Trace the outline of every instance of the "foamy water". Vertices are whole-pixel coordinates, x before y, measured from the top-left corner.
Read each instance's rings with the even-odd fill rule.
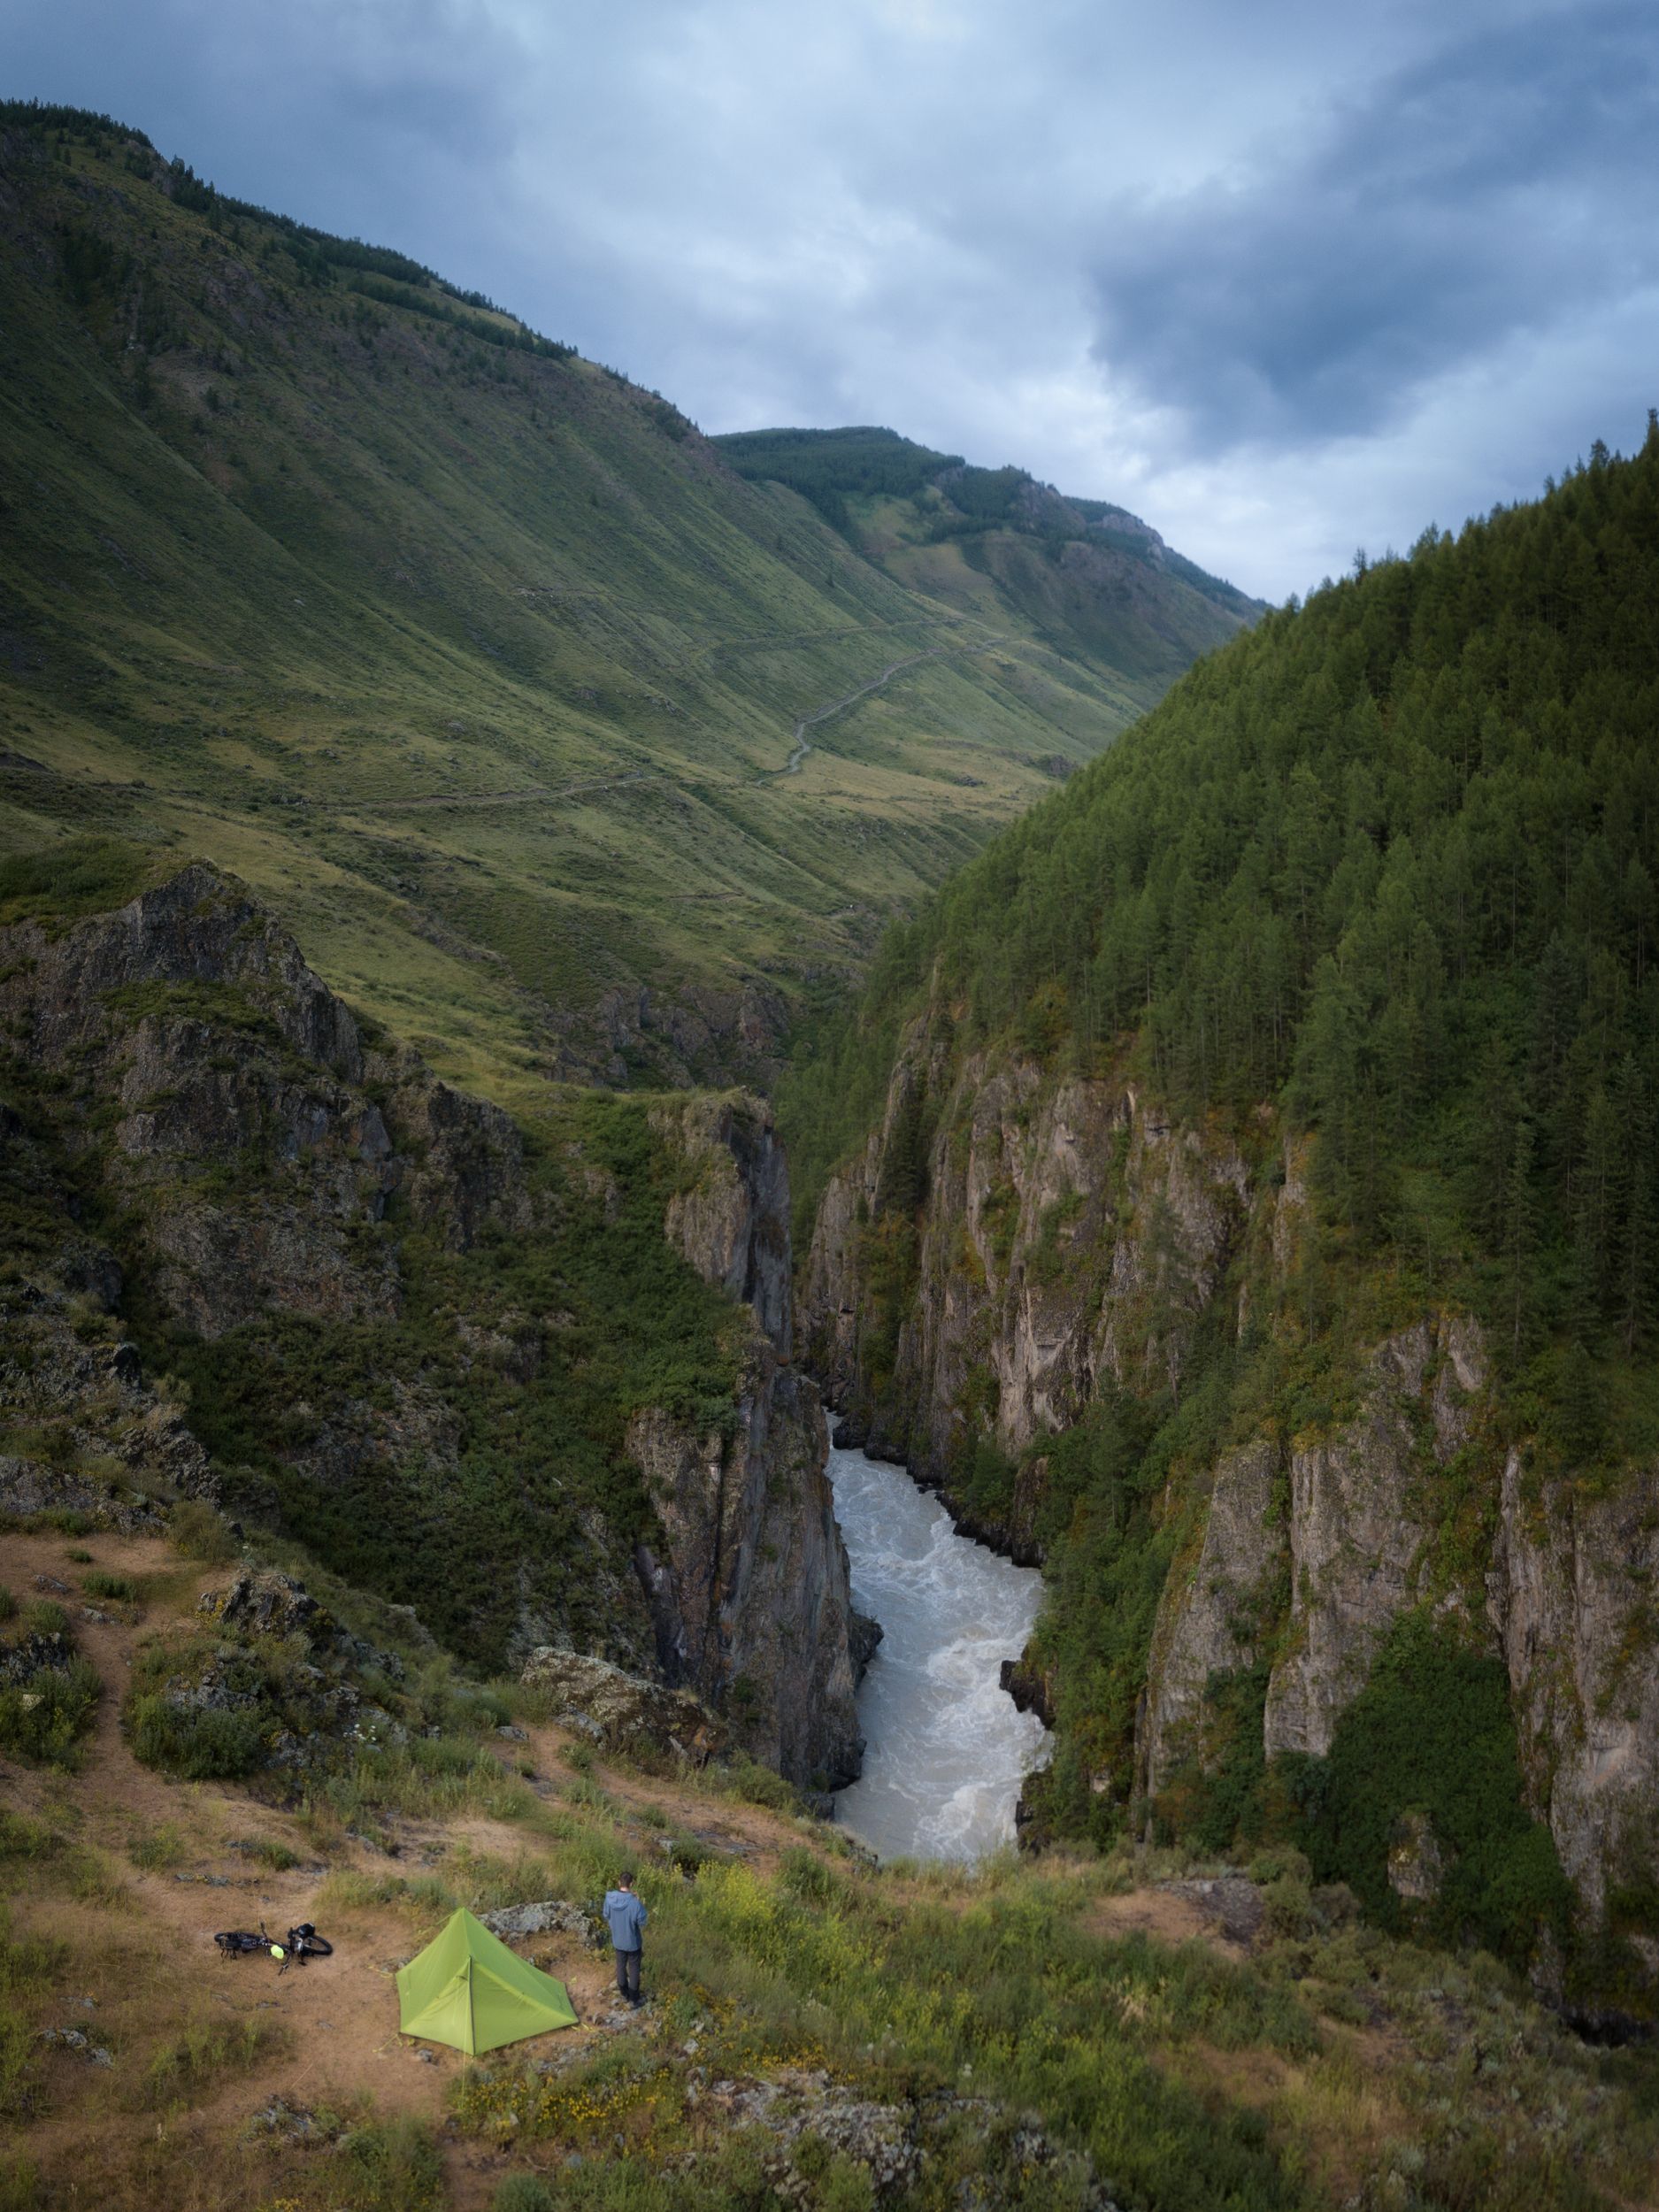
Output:
[[[879,1622],[885,1633],[859,1693],[858,1712],[867,1747],[861,1778],[837,1795],[837,1816],[851,1833],[885,1857],[904,1855],[972,1861],[1013,1839],[1015,1808],[1023,1779],[1048,1756],[1048,1732],[1033,1715],[1020,1713],[1000,1685],[1001,1663],[1018,1656],[1032,1630],[1041,1598],[1041,1577],[956,1534],[944,1509],[899,1467],[834,1448],[828,1461],[837,1513],[848,1547],[855,1605]]]

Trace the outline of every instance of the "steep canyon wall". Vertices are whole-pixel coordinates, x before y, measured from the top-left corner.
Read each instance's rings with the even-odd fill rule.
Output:
[[[1324,1758],[1398,1624],[1418,1614],[1506,1670],[1529,1808],[1546,1824],[1588,1924],[1611,1912],[1651,1970],[1659,1953],[1635,1906],[1659,1878],[1659,1643],[1650,1595],[1659,1522],[1651,1470],[1609,1480],[1551,1466],[1503,1402],[1481,1324],[1460,1306],[1350,1269],[1333,1311],[1330,1271],[1317,1267],[1304,1151],[1265,1110],[1242,1132],[1180,1123],[1131,1079],[1049,1073],[1018,1056],[960,1055],[938,1010],[906,1032],[879,1128],[826,1188],[802,1275],[802,1351],[854,1437],[940,1486],[961,1524],[1025,1561],[1048,1560],[1051,1604],[1014,1685],[1069,1732],[1087,1793],[1140,1833],[1178,1811],[1185,1779],[1218,1770],[1248,1684],[1256,1760]],[[1077,1467],[1091,1425],[1116,1417],[1142,1444],[1160,1420],[1141,1568],[1156,1590],[1117,1728],[1058,1620],[1094,1532]]]

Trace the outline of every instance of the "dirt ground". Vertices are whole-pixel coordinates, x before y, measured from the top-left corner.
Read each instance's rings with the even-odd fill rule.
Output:
[[[201,2020],[257,2022],[277,2032],[276,2048],[211,2093],[182,2118],[146,2122],[187,2161],[189,2144],[220,2143],[272,2102],[336,2112],[366,2098],[383,2116],[406,2113],[436,2123],[465,2061],[458,2052],[400,2034],[395,1971],[419,1945],[396,1911],[323,1911],[317,1900],[325,1879],[343,1870],[414,1872],[457,1844],[510,1860],[526,1847],[521,1830],[475,1816],[442,1824],[399,1821],[396,1860],[350,1838],[331,1841],[326,1863],[303,1825],[233,1784],[171,1782],[137,1762],[121,1734],[119,1714],[138,1644],[193,1613],[203,1592],[223,1586],[234,1569],[189,1566],[156,1538],[0,1533],[0,1582],[22,1601],[48,1595],[62,1605],[105,1687],[79,1774],[66,1777],[0,1761],[0,1805],[40,1818],[106,1855],[110,1878],[102,1895],[23,1894],[13,1901],[17,1931],[61,1936],[85,1960],[87,1991],[53,2007],[52,2024],[79,2026],[121,2051],[120,2069],[96,2072],[73,2051],[48,2057],[49,2115],[23,2130],[22,2143],[45,2177],[81,2177],[78,2200],[94,2202],[104,2138],[111,2158],[125,2158],[134,2131],[130,2084],[151,2051]],[[647,1806],[703,1839],[767,1869],[801,1832],[785,1818],[596,1764],[593,1777],[619,1806]],[[565,1984],[581,2024],[545,2039],[563,2049],[634,2028],[633,2016],[615,2016],[610,1955],[552,1932],[518,1947]],[[218,1929],[266,1926],[275,1934],[308,1917],[334,1943],[334,1957],[280,1974],[265,1955],[222,1960],[212,1940]],[[450,2200],[460,2212],[485,2204],[507,2162],[477,2144],[445,2140]],[[568,1732],[545,1725],[499,1747],[503,1760],[557,1777]],[[127,1855],[133,1839],[169,1828],[183,1839],[175,1864],[142,1870]],[[80,1578],[96,1570],[129,1576],[142,1586],[140,1607],[84,1596]],[[232,1847],[264,1839],[286,1844],[301,1863],[273,1872]],[[91,1563],[69,1560],[71,1548],[91,1552]]]

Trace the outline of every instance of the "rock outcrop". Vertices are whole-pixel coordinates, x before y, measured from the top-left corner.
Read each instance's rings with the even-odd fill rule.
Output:
[[[833,1177],[820,1207],[802,1285],[803,1353],[858,1442],[908,1463],[921,1479],[947,1486],[978,1436],[1012,1454],[1076,1421],[1102,1385],[1179,1384],[1197,1320],[1220,1280],[1246,1220],[1249,1175],[1237,1152],[1175,1126],[1133,1087],[1072,1078],[1049,1084],[1031,1062],[998,1067],[974,1055],[958,1066],[922,1033],[914,1038],[893,1079],[883,1124],[852,1165]],[[897,1151],[915,1142],[918,1125],[931,1125],[911,1297],[895,1317],[872,1292],[872,1243],[881,1237]],[[976,1530],[1008,1548],[1033,1551],[1008,1525]],[[1029,1492],[1016,1510],[1029,1525],[1040,1499]]]
[[[1486,1581],[1488,1609],[1507,1665],[1525,1763],[1567,1874],[1598,1910],[1615,1890],[1649,1895],[1659,1878],[1659,1624],[1654,1593],[1659,1586],[1659,1477],[1650,1467],[1615,1488],[1591,1489],[1566,1480],[1541,1481],[1528,1470],[1522,1451],[1509,1451],[1502,1473],[1500,1517]],[[1659,1978],[1659,1931],[1650,1928],[1633,1936],[1649,1969]]]
[[[702,1278],[753,1310],[756,1321],[784,1359],[791,1353],[793,1291],[787,1167],[769,1112],[758,1101],[739,1094],[722,1097],[695,1096],[658,1107],[652,1113],[653,1126],[685,1164],[685,1180],[668,1200],[664,1233]]]
[[[827,1789],[854,1778],[864,1749],[855,1714],[856,1645],[868,1655],[870,1628],[852,1610],[847,1560],[826,1471],[829,1436],[817,1387],[788,1363],[792,1326],[788,1180],[768,1113],[756,1102],[740,1098],[663,1107],[654,1119],[686,1164],[686,1180],[668,1205],[666,1232],[703,1278],[749,1304],[755,1325],[741,1365],[733,1425],[706,1430],[655,1409],[635,1417],[627,1448],[643,1473],[661,1535],[641,1541],[635,1556],[651,1611],[658,1660],[666,1675],[720,1710],[743,1747],[793,1780]]]
[[[544,1696],[552,1718],[573,1727],[607,1750],[636,1753],[643,1748],[688,1758],[700,1764],[728,1747],[730,1733],[720,1721],[687,1693],[629,1674],[601,1659],[546,1646],[531,1653],[523,1671],[523,1681]]]
[[[584,1149],[583,1125],[534,1159],[509,1115],[439,1080],[412,1052],[388,1048],[307,967],[292,941],[234,879],[195,864],[120,910],[61,925],[30,920],[0,933],[0,1020],[15,1052],[20,1106],[0,1110],[12,1249],[0,1269],[0,1501],[19,1513],[68,1509],[123,1526],[149,1525],[171,1499],[218,1496],[247,1518],[280,1523],[351,1577],[407,1601],[462,1655],[496,1666],[553,1645],[663,1675],[720,1710],[735,1740],[801,1782],[849,1774],[856,1762],[846,1562],[829,1505],[823,1418],[813,1387],[792,1370],[787,1172],[766,1110],[739,1096],[633,1109],[652,1158],[615,1170]],[[726,1360],[730,1407],[692,1423],[641,1401],[636,1353],[625,1408],[595,1323],[566,1310],[561,1284],[639,1232],[617,1221],[641,1190],[684,1261],[733,1302],[730,1327],[704,1329],[698,1386],[708,1402]],[[210,1436],[232,1442],[219,1463],[192,1432],[181,1389],[155,1380],[176,1348],[207,1386]],[[81,1225],[88,1201],[119,1225],[118,1253]],[[120,1317],[135,1302],[146,1325],[128,1342]]]

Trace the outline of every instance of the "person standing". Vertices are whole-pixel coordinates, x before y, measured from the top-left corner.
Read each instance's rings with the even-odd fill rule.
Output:
[[[606,1893],[602,1909],[611,1935],[615,1953],[617,1989],[637,2009],[643,2002],[641,1992],[641,1971],[642,1951],[642,1931],[649,1917],[646,1907],[634,1891],[634,1872],[626,1870],[618,1877],[618,1886]]]

